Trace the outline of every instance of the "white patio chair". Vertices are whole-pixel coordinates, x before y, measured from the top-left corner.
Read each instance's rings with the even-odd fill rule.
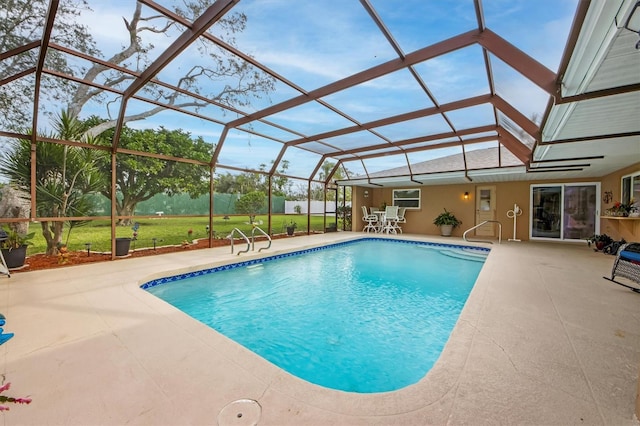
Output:
[[[406,223],[405,213],[406,211],[406,207],[399,207],[398,212],[398,219],[399,217],[398,223]]]
[[[406,211],[406,207],[399,207],[398,210],[398,219],[395,224],[396,230],[402,233],[402,229],[400,224],[402,224],[406,223],[405,213]]]
[[[387,206],[385,210],[384,218],[385,218],[384,226],[382,228],[382,232],[397,234],[399,229],[401,234],[402,231],[398,224],[397,224],[399,219],[398,214],[398,206]]]
[[[369,214],[366,206],[362,206],[363,217],[362,219],[366,224],[364,228],[363,227],[363,232],[371,232],[369,231],[377,232],[377,225],[378,219],[376,215],[374,214]]]

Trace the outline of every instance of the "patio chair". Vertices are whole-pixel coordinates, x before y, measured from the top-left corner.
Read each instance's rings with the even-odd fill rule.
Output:
[[[399,207],[398,212],[398,218],[399,218],[397,223],[406,223],[405,213],[406,211],[406,207]]]
[[[402,233],[402,230],[398,224],[399,217],[398,214],[398,206],[387,206],[385,209],[384,219],[385,218],[384,224],[382,228],[382,232],[397,234],[398,232]]]
[[[369,231],[377,232],[377,225],[378,219],[376,215],[374,214],[369,214],[366,206],[362,206],[363,216],[362,220],[366,223],[365,227],[363,228],[363,232],[371,232]]]
[[[630,289],[635,292],[640,293],[640,288],[620,282],[615,280],[616,277],[623,277],[628,279],[640,286],[640,243],[629,243],[621,246],[616,255],[612,269],[611,276],[610,278],[604,276],[603,278]]]

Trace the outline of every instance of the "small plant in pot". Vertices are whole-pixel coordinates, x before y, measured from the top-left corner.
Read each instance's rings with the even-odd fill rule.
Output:
[[[13,229],[5,230],[0,228],[0,248],[8,268],[17,268],[24,265],[26,257],[26,250],[28,245],[32,245],[31,239],[35,236],[35,232],[27,234],[19,232]]]
[[[291,221],[290,223],[286,225],[287,235],[292,236],[294,233],[297,226],[296,222]]]
[[[462,222],[456,218],[454,214],[444,209],[444,212],[440,214],[434,219],[433,224],[440,227],[441,235],[444,236],[451,236],[452,230],[459,226]]]

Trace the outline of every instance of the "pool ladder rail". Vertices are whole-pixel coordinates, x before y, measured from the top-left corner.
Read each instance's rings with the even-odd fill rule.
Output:
[[[475,226],[471,228],[470,228],[463,233],[463,240],[469,242],[486,242],[492,244],[493,244],[493,241],[489,240],[482,240],[474,239],[476,240],[471,240],[467,238],[467,234],[472,231],[488,223],[496,223],[499,225],[499,229],[498,244],[501,244],[502,234],[502,226],[500,222],[496,220],[486,220]]]
[[[262,247],[258,250],[259,252],[270,248],[272,241],[271,237],[263,230],[259,227],[254,225],[251,234],[251,239],[245,234],[240,230],[235,227],[227,237],[230,241],[231,249],[231,254],[235,253],[234,252],[234,235],[237,233],[244,239],[247,244],[247,248],[238,252],[237,255],[239,255],[242,253],[246,253],[250,250],[255,251],[255,233],[258,232],[265,236],[268,240],[268,244],[266,247]]]

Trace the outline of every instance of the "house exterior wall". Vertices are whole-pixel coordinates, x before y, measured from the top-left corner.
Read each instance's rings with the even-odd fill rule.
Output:
[[[462,222],[461,226],[453,230],[452,236],[462,237],[463,232],[475,225],[476,202],[475,195],[477,186],[487,186],[487,184],[470,184],[425,186],[421,186],[421,208],[417,210],[407,210],[405,214],[407,223],[403,225],[403,232],[431,235],[440,235],[439,229],[433,222],[437,215],[446,210],[451,212]],[[518,204],[523,211],[522,215],[518,217],[516,233],[519,239],[528,239],[529,189],[530,182],[492,183],[496,188],[496,219],[502,223],[504,239],[512,237],[513,229],[513,220],[506,216],[507,211],[513,209],[514,203]],[[392,189],[373,189],[373,197],[369,206],[378,206],[385,202],[391,205],[392,199]],[[469,192],[469,199],[465,200],[463,196],[465,192]]]
[[[417,210],[407,210],[405,215],[407,223],[403,225],[403,232],[428,235],[439,235],[439,228],[432,223],[435,217],[445,208],[462,221],[462,225],[453,231],[453,236],[461,237],[464,231],[475,225],[475,195],[477,186],[495,185],[496,189],[496,219],[501,222],[503,230],[502,239],[513,238],[513,219],[507,217],[507,211],[512,210],[515,203],[524,211],[517,221],[516,236],[523,241],[529,239],[530,203],[530,185],[535,184],[549,184],[583,182],[601,182],[599,211],[601,212],[613,203],[605,204],[601,198],[604,191],[613,191],[614,201],[620,199],[620,179],[624,175],[640,170],[640,163],[621,170],[601,178],[589,178],[546,181],[538,180],[511,182],[500,182],[487,184],[471,182],[458,185],[447,185],[421,186],[421,208]],[[356,187],[353,192],[353,230],[360,231],[363,227],[361,206],[380,207],[383,202],[392,204],[392,188],[368,188]],[[640,241],[640,220],[615,221],[608,219],[600,219],[600,233],[607,233],[616,240],[623,237],[628,241]],[[462,195],[469,191],[469,199],[465,200]]]

